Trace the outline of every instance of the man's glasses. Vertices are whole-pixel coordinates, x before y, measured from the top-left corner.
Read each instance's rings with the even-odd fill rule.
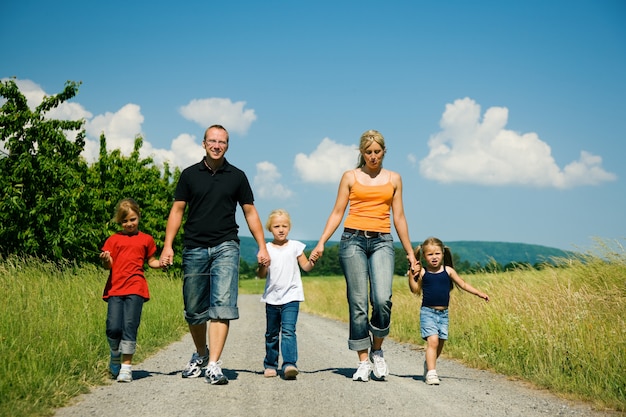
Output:
[[[209,140],[205,140],[205,143],[211,146],[227,147],[227,141],[220,141],[216,140],[210,139]]]

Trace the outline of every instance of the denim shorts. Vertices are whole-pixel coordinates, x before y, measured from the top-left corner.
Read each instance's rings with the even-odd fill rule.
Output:
[[[239,245],[237,241],[226,241],[214,247],[206,248],[184,248],[183,253],[183,269],[184,273],[183,282],[184,315],[187,322],[192,325],[202,324],[212,319],[225,320],[239,319],[237,304],[238,295]]]
[[[429,336],[438,335],[438,339],[447,340],[448,338],[448,330],[449,318],[448,309],[444,310],[438,310],[428,307],[422,306],[420,310],[420,326],[421,336],[425,341]]]

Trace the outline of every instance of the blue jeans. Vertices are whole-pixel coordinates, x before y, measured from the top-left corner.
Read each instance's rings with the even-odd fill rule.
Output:
[[[382,234],[378,237],[370,238],[353,233],[343,231],[339,247],[339,260],[347,283],[347,296],[349,308],[349,349],[358,351],[371,348],[370,331],[374,337],[383,338],[389,334],[392,303],[391,299],[394,268],[394,257],[393,238],[391,234]],[[372,308],[371,319],[368,320],[368,292]]]
[[[277,369],[279,356],[279,333],[280,335],[280,350],[282,353],[283,362],[282,364],[283,368],[288,365],[296,366],[298,355],[296,332],[296,324],[298,316],[300,303],[299,301],[293,301],[283,305],[276,305],[266,304],[266,331],[265,335],[266,353],[264,361],[264,368]]]
[[[113,296],[107,299],[107,308],[106,331],[107,339],[111,350],[116,351],[120,350],[122,354],[135,354],[137,337],[144,302],[144,298],[137,295],[128,295],[126,296]]]
[[[184,248],[183,253],[183,269],[184,273],[183,282],[184,317],[190,325],[197,325],[202,324],[212,319],[229,320],[239,318],[237,303],[238,296],[239,244],[235,241],[226,241],[214,247],[206,248]]]

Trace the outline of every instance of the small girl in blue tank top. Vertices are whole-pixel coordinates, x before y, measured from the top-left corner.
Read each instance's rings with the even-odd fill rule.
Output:
[[[442,352],[445,341],[448,337],[448,308],[450,297],[450,291],[456,286],[489,302],[488,295],[476,289],[461,278],[453,268],[452,255],[449,248],[438,238],[431,237],[415,248],[415,257],[419,260],[423,257],[426,262],[426,267],[418,269],[414,272],[408,271],[410,291],[417,295],[422,294],[422,303],[420,311],[420,324],[421,336],[427,343],[424,366],[424,380],[427,385],[438,385],[440,381],[436,371],[436,361]]]

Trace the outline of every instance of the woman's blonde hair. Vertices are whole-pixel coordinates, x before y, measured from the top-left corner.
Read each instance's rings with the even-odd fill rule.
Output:
[[[417,246],[414,250],[414,254],[416,259],[421,262],[422,256],[422,248],[426,246],[438,246],[442,250],[443,256],[443,260],[444,266],[448,266],[454,269],[452,254],[450,248],[444,245],[444,243],[439,239],[435,237],[428,237],[422,244]],[[418,283],[417,288],[419,289],[414,293],[418,295],[421,293],[422,285],[422,280],[420,279],[416,282]],[[454,289],[454,284],[452,280],[450,280],[450,290]]]
[[[137,202],[131,198],[126,198],[119,201],[116,207],[116,213],[114,219],[116,223],[121,224],[125,218],[129,215],[131,211],[136,213],[140,219],[141,217],[140,207]]]
[[[265,225],[266,229],[271,232],[271,227],[272,219],[275,217],[279,216],[283,216],[287,218],[290,228],[291,226],[291,221],[289,213],[286,210],[282,209],[274,209],[269,215]]]
[[[356,168],[359,168],[365,166],[365,160],[362,153],[366,149],[374,142],[379,144],[383,150],[383,158],[386,151],[385,140],[382,134],[375,130],[368,130],[361,135],[359,147],[360,152],[359,153],[358,162]]]

